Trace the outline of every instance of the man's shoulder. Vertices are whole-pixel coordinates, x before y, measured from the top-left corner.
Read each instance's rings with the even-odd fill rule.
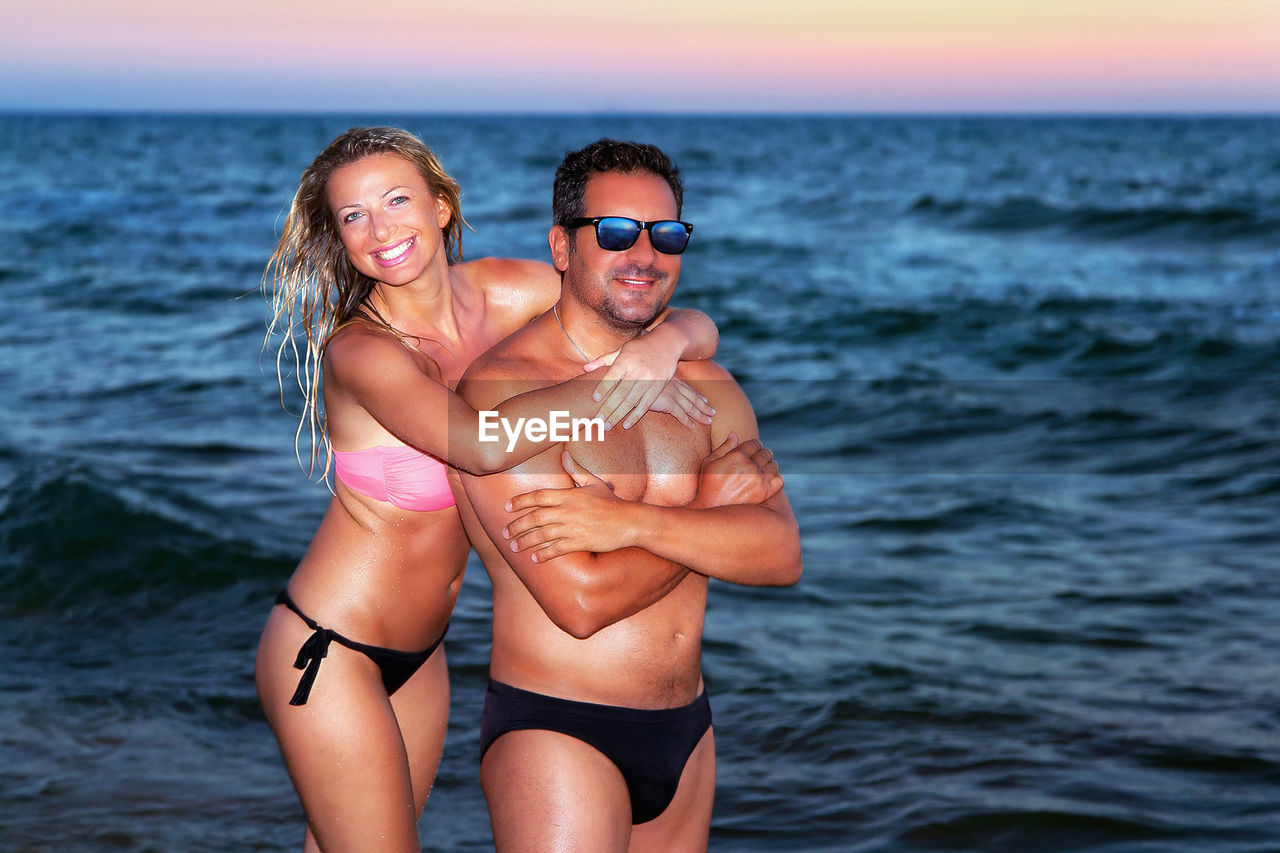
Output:
[[[696,388],[715,405],[715,400],[729,395],[735,397],[743,395],[741,389],[736,379],[726,368],[714,361],[708,360],[684,361],[680,362],[676,376]]]
[[[731,431],[737,433],[739,437],[755,437],[758,429],[752,404],[735,378],[725,367],[711,360],[681,362],[677,375],[705,396],[715,410],[711,429],[713,444],[718,444]]]
[[[680,362],[677,376],[687,382],[716,381],[730,381],[736,385],[736,381],[730,372],[720,364],[710,359]]]

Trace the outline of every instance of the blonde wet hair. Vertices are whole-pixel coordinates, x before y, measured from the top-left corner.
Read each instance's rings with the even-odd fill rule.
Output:
[[[324,467],[321,476],[326,478],[333,461],[321,391],[321,364],[326,344],[339,327],[365,314],[361,311],[376,282],[351,265],[328,200],[328,183],[336,170],[377,154],[397,154],[415,167],[432,194],[446,203],[451,219],[442,230],[445,253],[450,265],[462,261],[461,242],[464,220],[461,213],[459,183],[444,171],[437,157],[418,137],[403,129],[379,126],[353,128],[334,139],[303,172],[279,241],[267,265],[262,284],[270,305],[264,348],[275,346],[276,371],[283,402],[285,364],[291,361],[296,371],[296,380],[305,401],[295,439],[295,450],[302,465],[301,445],[305,433],[310,441],[308,473],[313,476],[323,447]],[[382,320],[374,311],[373,322]]]

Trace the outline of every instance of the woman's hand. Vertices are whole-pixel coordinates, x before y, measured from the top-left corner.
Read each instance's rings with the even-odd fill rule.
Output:
[[[660,335],[651,333],[626,342],[620,349],[604,355],[585,365],[584,371],[609,366],[593,393],[593,399],[602,403],[598,415],[611,427],[621,421],[624,429],[630,429],[650,408],[673,415],[691,429],[696,422],[710,424],[714,410],[703,396],[681,381],[673,380],[681,354],[663,343]]]
[[[772,453],[756,438],[740,444],[735,433],[730,433],[726,440],[703,459],[700,470],[698,489],[691,506],[708,507],[742,504],[763,503],[783,488],[784,482]]]
[[[704,396],[691,386],[679,379],[672,379],[666,383],[649,408],[654,411],[668,413],[690,429],[695,428],[697,424],[710,425],[715,410]]]
[[[566,449],[561,456],[562,466],[575,483],[575,488],[541,489],[515,496],[505,506],[507,512],[522,513],[503,528],[503,536],[509,540],[511,551],[532,551],[531,558],[534,562],[543,562],[571,552],[584,551],[602,553],[629,547],[631,532],[625,518],[625,506],[631,502],[616,497],[611,486],[577,463]]]

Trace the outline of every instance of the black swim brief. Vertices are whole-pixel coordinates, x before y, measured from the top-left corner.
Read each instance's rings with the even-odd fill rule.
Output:
[[[670,709],[648,710],[580,702],[530,692],[490,680],[481,722],[481,757],[503,733],[520,730],[548,730],[572,736],[599,750],[619,768],[630,793],[633,825],[655,819],[668,807],[676,792],[685,763],[713,721],[705,690],[689,705]]]

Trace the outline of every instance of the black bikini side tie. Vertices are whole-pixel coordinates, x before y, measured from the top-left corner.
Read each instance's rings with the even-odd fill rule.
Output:
[[[327,656],[329,646],[335,636],[332,630],[323,628],[311,618],[303,614],[287,593],[283,591],[278,596],[275,603],[284,605],[292,611],[314,632],[302,645],[293,666],[300,670],[305,670],[289,703],[293,706],[300,706],[306,703],[315,680],[322,660]]]
[[[333,632],[328,629],[310,626],[315,631],[303,644],[294,663],[296,669],[305,670],[289,703],[294,706],[304,705],[307,701],[321,663],[327,655],[329,646],[333,638]]]

